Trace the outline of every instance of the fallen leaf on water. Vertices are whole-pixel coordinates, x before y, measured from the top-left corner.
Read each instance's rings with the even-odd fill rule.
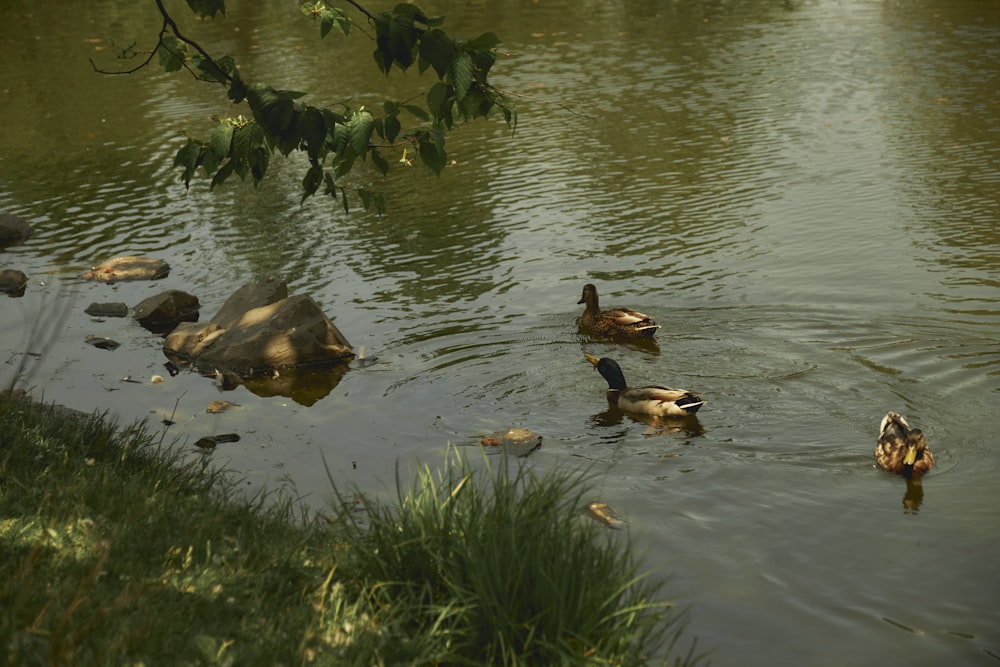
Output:
[[[619,529],[624,527],[627,523],[608,504],[601,502],[592,502],[587,505],[588,514],[593,518],[611,528]]]
[[[239,407],[239,405],[228,401],[220,400],[213,400],[208,405],[206,409],[206,413],[213,414],[220,413],[235,407]]]

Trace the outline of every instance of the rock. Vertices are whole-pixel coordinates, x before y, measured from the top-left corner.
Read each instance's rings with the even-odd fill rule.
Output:
[[[85,313],[94,317],[127,317],[129,310],[127,305],[123,303],[99,303],[93,302],[85,309]]]
[[[125,281],[162,279],[169,274],[170,268],[166,261],[134,256],[125,256],[109,260],[95,267],[83,274],[83,278],[110,283]]]
[[[109,350],[116,350],[120,345],[120,343],[109,338],[103,337],[99,337],[91,335],[87,335],[85,338],[85,342],[100,349]]]
[[[32,236],[34,230],[28,222],[14,215],[0,212],[0,248],[19,245],[23,244],[26,240]]]
[[[164,351],[167,356],[191,364],[205,373],[234,372],[244,377],[272,375],[271,371],[345,362],[350,361],[354,355],[349,342],[312,299],[304,294],[283,298],[288,289],[282,281],[268,280],[258,284],[244,286],[230,297],[215,317],[206,324],[181,323],[164,339]]]
[[[287,285],[283,281],[268,277],[256,283],[250,283],[240,288],[229,297],[216,315],[212,318],[211,323],[216,324],[223,328],[229,328],[239,321],[248,310],[273,304],[288,297]]]
[[[23,296],[28,279],[26,274],[19,270],[8,269],[0,270],[0,292],[6,293],[10,296],[16,297]]]
[[[180,290],[169,290],[145,299],[133,308],[134,318],[145,328],[155,333],[165,333],[173,329],[181,322],[196,322],[199,316],[200,304],[196,297]]]
[[[494,447],[501,448],[508,453],[518,457],[526,456],[541,446],[542,436],[528,429],[518,427],[514,427],[502,432],[497,432],[481,438],[480,442],[485,447]]]

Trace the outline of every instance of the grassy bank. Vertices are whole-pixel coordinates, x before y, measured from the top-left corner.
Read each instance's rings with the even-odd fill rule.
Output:
[[[386,505],[363,499],[364,511],[331,509],[327,516],[306,517],[294,500],[277,496],[243,500],[230,477],[196,463],[184,463],[157,443],[142,425],[120,428],[99,416],[87,417],[9,396],[0,400],[0,652],[11,665],[89,664],[376,665],[633,665],[660,662],[678,638],[681,620],[665,602],[657,580],[640,577],[625,534],[613,533],[580,517],[588,487],[586,474],[560,471],[539,478],[515,464],[477,471],[458,461],[437,472],[426,469],[401,482],[397,500]],[[673,662],[688,663],[692,656],[683,651]]]

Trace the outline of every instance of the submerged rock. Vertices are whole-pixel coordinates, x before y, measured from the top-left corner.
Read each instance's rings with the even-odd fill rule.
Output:
[[[28,222],[17,216],[11,214],[0,212],[0,248],[12,246],[20,245],[33,235],[34,230]]]
[[[83,274],[83,278],[108,283],[139,280],[154,280],[161,279],[169,275],[170,269],[169,264],[163,260],[134,256],[124,256],[111,259],[102,263]]]

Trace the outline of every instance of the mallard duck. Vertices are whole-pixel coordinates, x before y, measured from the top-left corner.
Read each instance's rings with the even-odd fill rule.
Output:
[[[594,284],[585,284],[579,304],[586,304],[585,310],[580,318],[579,323],[581,329],[590,333],[603,336],[640,338],[653,336],[660,327],[650,316],[628,308],[614,308],[603,311],[600,308],[597,290]]]
[[[674,389],[658,385],[638,387],[628,387],[619,364],[610,358],[599,358],[585,353],[586,358],[598,370],[608,383],[607,399],[609,403],[615,404],[623,411],[660,416],[681,416],[694,415],[706,402],[698,394],[681,389]]]
[[[878,466],[885,470],[900,474],[909,479],[920,477],[933,467],[935,462],[932,454],[920,429],[912,428],[902,416],[894,412],[888,412],[881,422],[879,436],[875,452],[875,459]]]

